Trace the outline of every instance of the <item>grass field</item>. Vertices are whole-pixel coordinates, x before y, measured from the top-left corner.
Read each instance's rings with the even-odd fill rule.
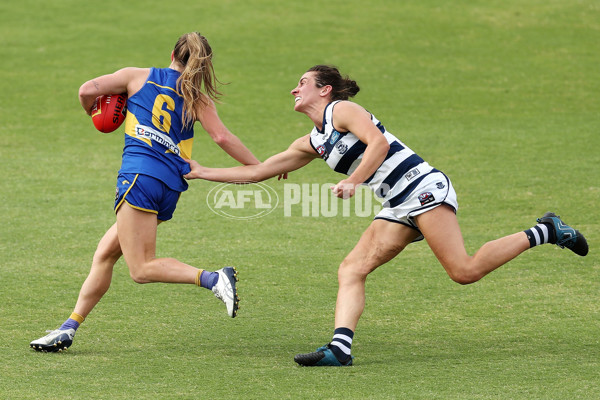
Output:
[[[0,399],[600,399],[600,132],[600,5],[597,0],[319,1],[232,0],[95,2],[22,0],[0,2],[0,213],[3,219],[0,234]],[[34,353],[27,345],[70,315],[99,238],[114,221],[112,205],[123,140],[121,134],[100,135],[77,103],[77,90],[85,80],[127,66],[168,66],[170,52],[179,34],[197,29],[208,37],[215,52],[214,64],[225,96],[218,110],[223,121],[262,159],[281,150],[311,129],[308,118],[293,111],[291,91],[306,68],[318,63],[333,63],[357,80],[362,89],[356,100],[383,121],[388,129],[452,179],[461,204],[458,216],[469,252],[492,239],[531,227],[544,211],[554,210],[587,235],[591,251],[584,259],[550,245],[531,250],[474,285],[461,286],[451,282],[424,242],[408,247],[402,255],[373,273],[367,283],[367,304],[353,343],[355,366],[341,369],[298,368],[292,360],[295,353],[311,351],[328,341],[332,333],[337,267],[372,218],[283,216],[283,205],[262,219],[230,220],[213,214],[204,200],[213,183],[193,182],[179,204],[174,220],[159,229],[158,252],[209,270],[235,264],[240,272],[240,316],[232,321],[212,293],[189,286],[134,284],[123,261],[116,264],[112,287],[78,331],[74,344],[65,354]],[[193,156],[207,166],[235,165],[198,127]],[[289,184],[336,182],[341,179],[319,160],[290,176]],[[273,180],[266,182],[282,196],[284,183]]]

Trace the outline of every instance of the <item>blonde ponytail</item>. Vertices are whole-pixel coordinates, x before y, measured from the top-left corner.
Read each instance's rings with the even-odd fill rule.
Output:
[[[193,32],[182,35],[177,42],[173,52],[174,60],[183,66],[183,71],[177,81],[177,90],[183,97],[184,101],[182,118],[184,126],[191,127],[198,118],[202,109],[210,104],[211,101],[217,101],[222,94],[217,89],[218,81],[215,74],[212,62],[212,50],[206,38],[197,32]]]

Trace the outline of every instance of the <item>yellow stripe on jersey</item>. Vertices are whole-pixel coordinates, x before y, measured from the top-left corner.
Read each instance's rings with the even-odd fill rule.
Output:
[[[136,133],[136,127],[139,123],[137,119],[134,114],[128,111],[127,116],[125,122],[125,134],[140,140],[152,147],[152,143],[150,139],[144,138],[139,138]]]
[[[166,86],[160,85],[152,81],[147,81],[147,83],[152,84],[156,86],[161,88],[170,90],[177,94],[180,97],[184,97],[173,88],[168,86]]]
[[[191,159],[192,154],[193,138],[192,136],[192,138],[180,141],[178,144],[178,146],[181,152],[181,157],[185,159]]]

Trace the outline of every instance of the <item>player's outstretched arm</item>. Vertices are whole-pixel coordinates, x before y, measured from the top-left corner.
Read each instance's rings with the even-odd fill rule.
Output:
[[[216,144],[220,146],[223,150],[233,158],[242,164],[246,165],[253,164],[259,164],[259,161],[237,136],[230,132],[228,128],[222,122],[218,115],[214,102],[210,101],[210,103],[204,108],[200,114],[200,122],[205,130]]]
[[[230,168],[213,168],[205,167],[193,160],[187,160],[190,164],[191,168],[191,172],[183,177],[187,179],[202,179],[219,182],[226,182],[249,183],[262,181],[289,172],[296,170],[304,166],[319,156],[312,148],[309,143],[309,137],[308,135],[298,139],[286,150],[269,158],[262,163],[254,165],[249,165]]]

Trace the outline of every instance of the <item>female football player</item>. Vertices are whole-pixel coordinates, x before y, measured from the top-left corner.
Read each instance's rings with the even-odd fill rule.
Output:
[[[157,258],[155,254],[157,225],[171,218],[180,195],[188,186],[183,176],[190,172],[189,164],[183,160],[191,157],[194,123],[198,121],[215,142],[232,157],[244,165],[260,163],[237,137],[228,130],[219,118],[214,102],[220,95],[212,62],[213,52],[206,38],[197,32],[183,34],[178,40],[171,54],[171,63],[168,68],[124,68],[111,74],[98,77],[84,83],[79,89],[79,99],[84,110],[90,115],[96,98],[102,95],[124,93],[128,95],[125,128],[125,145],[117,183],[117,194],[115,202],[116,222],[101,239],[94,255],[90,272],[82,287],[72,315],[59,328],[29,345],[37,351],[60,351],[69,347],[79,326],[110,287],[114,263],[123,255],[129,268],[131,278],[138,283],[162,282],[195,284],[213,291],[216,297],[224,302],[230,317],[236,317],[239,301],[236,288],[237,274],[234,268],[226,267],[214,272],[199,269],[172,258]]]
[[[553,243],[570,249],[581,256],[587,254],[588,248],[585,238],[577,231],[566,225],[553,213],[545,214],[534,227],[484,244],[473,256],[467,254],[456,215],[458,204],[451,181],[445,174],[430,165],[388,131],[381,122],[359,105],[347,100],[359,91],[356,82],[340,74],[336,67],[317,65],[306,72],[291,93],[294,98],[294,109],[307,115],[315,125],[312,132],[298,139],[285,151],[271,157],[261,164],[222,169],[206,168],[191,160],[192,171],[184,177],[189,179],[198,178],[222,182],[257,182],[304,166],[314,159],[321,156],[333,170],[349,176],[331,188],[333,194],[341,198],[352,197],[358,185],[367,184],[383,202],[383,208],[339,267],[338,274],[339,285],[335,315],[335,329],[331,342],[311,353],[296,355],[295,362],[307,366],[347,366],[352,364],[351,345],[356,327],[365,305],[365,281],[370,272],[395,257],[409,244],[424,238],[450,277],[460,284],[473,283],[533,246],[546,243]]]

